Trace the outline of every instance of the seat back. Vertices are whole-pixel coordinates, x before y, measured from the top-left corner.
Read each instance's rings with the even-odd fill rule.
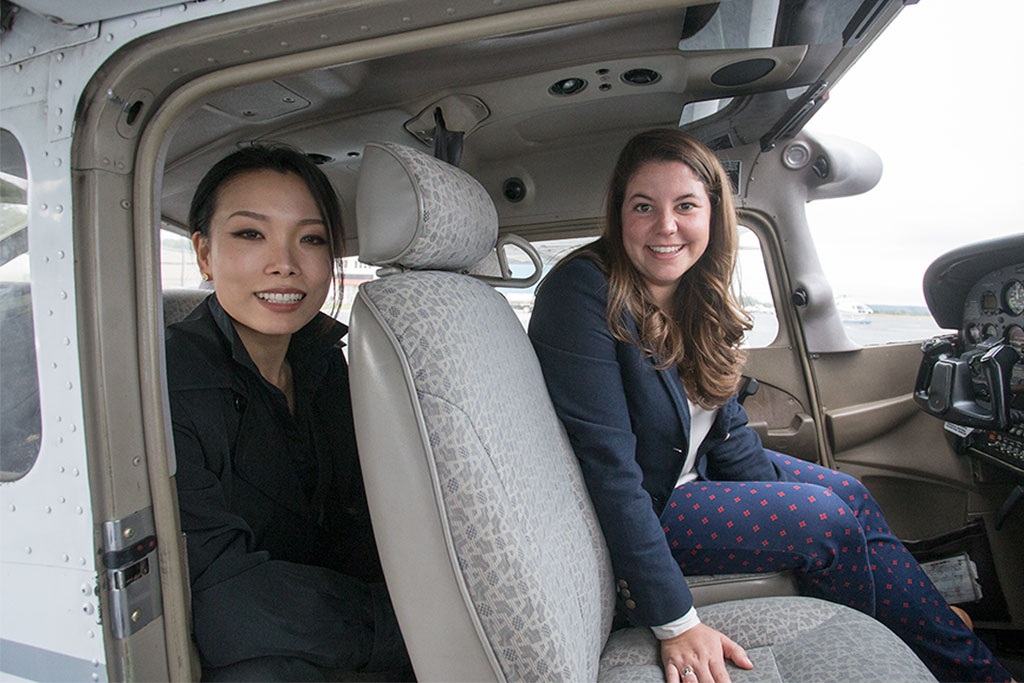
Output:
[[[164,325],[167,326],[180,321],[186,317],[206,298],[212,293],[212,289],[182,288],[169,288],[162,291]]]
[[[599,658],[609,633],[614,605],[614,591],[607,549],[568,439],[555,413],[530,342],[507,301],[489,285],[464,272],[493,249],[497,233],[497,216],[487,193],[469,174],[414,150],[391,144],[370,144],[364,154],[356,197],[361,260],[386,267],[380,279],[360,286],[351,316],[350,371],[357,439],[373,524],[390,592],[416,673],[421,680],[596,680]]]

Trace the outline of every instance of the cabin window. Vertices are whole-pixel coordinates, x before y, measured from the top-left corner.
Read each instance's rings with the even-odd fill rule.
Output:
[[[28,206],[29,183],[24,154],[16,138],[8,130],[0,129],[0,481],[12,481],[25,475],[34,466],[41,444],[41,418],[32,308],[29,259]]]
[[[760,242],[756,234],[741,225],[738,229],[740,250],[734,277],[734,286],[743,305],[753,319],[754,327],[744,339],[743,347],[762,347],[771,344],[777,336],[779,327]],[[544,276],[565,256],[575,249],[594,240],[595,236],[536,241],[532,242],[544,263]],[[524,289],[497,288],[509,302],[523,326],[527,328],[532,314],[536,286]],[[533,273],[533,264],[526,255],[515,249],[508,249],[506,252],[513,275],[522,278]]]
[[[174,288],[194,288],[199,286],[201,278],[191,240],[185,236],[163,227],[160,236],[161,280],[163,289]]]
[[[534,241],[530,242],[540,255],[543,265],[543,276],[547,275],[561,259],[575,249],[595,240],[596,236]],[[527,330],[533,309],[536,289],[540,282],[528,288],[496,288],[507,299],[524,328]],[[534,271],[534,267],[528,256],[516,248],[509,248],[505,251],[513,277],[529,277]]]
[[[734,286],[741,304],[752,319],[753,328],[745,335],[742,346],[746,348],[758,348],[770,345],[777,337],[779,330],[778,318],[768,278],[765,261],[760,241],[756,233],[744,226],[738,226],[738,237],[739,251],[734,273]]]

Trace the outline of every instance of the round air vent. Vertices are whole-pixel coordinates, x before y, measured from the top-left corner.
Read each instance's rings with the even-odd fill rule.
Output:
[[[549,87],[549,93],[555,95],[566,96],[575,94],[583,90],[587,85],[587,80],[580,78],[567,78],[556,82]]]
[[[711,81],[716,85],[727,87],[734,87],[749,84],[765,76],[773,70],[776,64],[773,59],[763,58],[756,58],[733,63],[719,69],[712,74]]]
[[[524,199],[527,193],[525,184],[520,178],[514,177],[510,177],[504,181],[503,188],[503,195],[506,200],[511,203],[516,203]]]
[[[811,160],[811,150],[805,143],[798,141],[790,144],[784,149],[782,157],[783,163],[788,169],[797,170],[804,168]]]
[[[661,74],[651,69],[643,68],[636,68],[623,73],[621,77],[623,81],[632,85],[650,85],[656,83],[661,80]]]

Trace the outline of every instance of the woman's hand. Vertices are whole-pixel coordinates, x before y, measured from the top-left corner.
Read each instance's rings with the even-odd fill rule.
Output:
[[[699,624],[676,637],[661,641],[661,655],[667,683],[729,683],[730,679],[725,666],[725,658],[731,659],[739,668],[752,669],[753,665],[742,647],[723,634],[703,624]],[[682,676],[687,669],[692,670],[692,674]]]

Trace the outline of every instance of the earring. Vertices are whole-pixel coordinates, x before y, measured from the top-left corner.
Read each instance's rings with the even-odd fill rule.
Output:
[[[204,272],[202,273],[201,274],[201,279],[204,281],[209,281],[212,279],[210,275]]]

